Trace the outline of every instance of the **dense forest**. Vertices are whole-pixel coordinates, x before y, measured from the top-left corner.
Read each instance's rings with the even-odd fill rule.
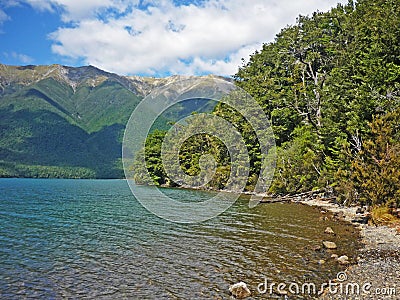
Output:
[[[337,196],[340,201],[348,203],[400,205],[400,0],[360,0],[356,2],[350,1],[345,5],[339,5],[326,13],[316,12],[310,16],[299,16],[296,23],[281,30],[273,42],[264,44],[261,50],[254,53],[248,62],[241,66],[235,76],[235,83],[258,101],[271,121],[276,139],[278,157],[274,178],[269,190],[271,194],[292,194],[317,189],[322,189]],[[199,134],[186,141],[182,146],[180,153],[181,168],[189,175],[199,173],[199,159],[202,154],[208,153],[214,156],[217,164],[217,172],[207,187],[218,189],[223,188],[230,171],[230,162],[227,152],[219,140],[204,134]],[[250,174],[247,184],[247,190],[253,190],[260,168],[260,147],[249,124],[233,109],[224,104],[218,104],[212,113],[232,122],[243,135],[250,157]],[[155,184],[171,186],[177,185],[167,177],[160,158],[161,146],[165,131],[156,131],[148,137],[146,144],[146,164]],[[138,169],[136,180],[140,183],[141,175]]]

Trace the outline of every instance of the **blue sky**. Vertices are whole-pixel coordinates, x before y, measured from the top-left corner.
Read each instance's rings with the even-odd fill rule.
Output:
[[[175,74],[200,75],[202,74],[233,75],[242,63],[242,58],[246,59],[266,42],[271,41],[281,28],[288,24],[293,24],[299,14],[309,14],[316,10],[325,11],[337,4],[339,0],[158,0],[0,0],[0,63],[15,65],[38,64],[58,64],[78,66],[91,64],[107,71],[128,75],[164,76]]]

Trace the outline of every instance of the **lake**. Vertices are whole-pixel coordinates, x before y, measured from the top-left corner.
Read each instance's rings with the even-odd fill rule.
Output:
[[[331,253],[346,254],[353,260],[358,246],[355,229],[351,225],[335,222],[321,213],[318,209],[298,204],[261,204],[251,210],[248,206],[248,197],[242,196],[229,210],[215,218],[198,224],[181,224],[171,223],[153,215],[141,206],[131,193],[126,180],[0,179],[0,299],[36,298],[49,299],[73,298],[128,299],[226,299],[230,297],[228,289],[231,284],[241,281],[246,282],[253,294],[253,299],[270,299],[269,295],[259,293],[256,287],[266,279],[276,282],[298,282],[313,281],[320,283],[335,277],[340,268],[334,260],[330,258]],[[212,194],[208,192],[177,189],[163,189],[166,194],[182,201],[208,199]],[[317,252],[311,248],[327,239],[337,243],[338,249],[333,252],[323,249]],[[323,232],[328,225],[334,229],[336,236],[329,236]],[[321,259],[327,260],[324,264],[317,263]]]

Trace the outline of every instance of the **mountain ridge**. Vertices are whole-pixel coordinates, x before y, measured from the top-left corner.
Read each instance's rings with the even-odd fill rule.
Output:
[[[132,76],[124,76],[104,71],[93,66],[72,67],[59,65],[39,65],[13,66],[0,64],[0,177],[74,177],[123,178],[121,159],[122,138],[125,125],[137,104],[154,89],[190,77],[177,75],[163,78]],[[205,111],[214,108],[208,103],[199,105],[198,103],[179,107],[175,115],[161,117],[157,125],[164,129],[172,117],[179,117],[194,111]]]
[[[78,85],[87,84],[95,87],[102,83],[108,79],[113,79],[119,82],[131,91],[139,94],[145,96],[155,88],[183,79],[196,77],[213,78],[222,78],[228,81],[228,78],[212,75],[197,76],[187,75],[175,75],[164,77],[150,77],[133,75],[127,76],[105,71],[92,65],[75,67],[67,66],[58,64],[46,65],[26,65],[22,66],[6,65],[0,63],[0,89],[4,90],[6,85],[13,84],[29,85],[48,78],[52,78],[67,83],[75,90]]]

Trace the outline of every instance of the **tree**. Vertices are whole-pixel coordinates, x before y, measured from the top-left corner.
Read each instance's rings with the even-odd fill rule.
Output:
[[[400,108],[395,111],[387,113],[383,116],[374,118],[373,122],[370,123],[371,133],[370,138],[364,141],[362,150],[358,153],[357,158],[353,161],[352,166],[354,172],[352,178],[353,179],[361,201],[369,205],[392,204],[400,205]]]

